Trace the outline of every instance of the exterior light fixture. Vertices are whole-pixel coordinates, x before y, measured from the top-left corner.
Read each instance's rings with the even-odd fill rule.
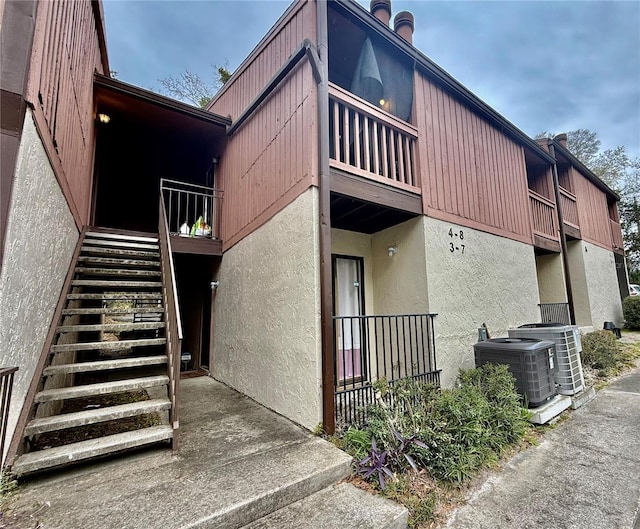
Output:
[[[383,107],[386,103],[387,102],[383,99],[380,99],[379,103],[381,107],[382,106]]]
[[[109,123],[111,119],[109,115],[105,113],[99,113],[98,116],[98,118],[100,122],[105,124]]]
[[[388,248],[388,253],[389,257],[393,257],[398,251],[398,250],[397,246],[392,246]]]

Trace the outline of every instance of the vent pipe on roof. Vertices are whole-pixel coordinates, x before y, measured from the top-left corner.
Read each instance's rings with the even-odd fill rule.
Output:
[[[553,138],[553,139],[566,149],[567,149],[567,135],[566,133],[562,133],[557,135]]]
[[[400,11],[394,18],[394,29],[396,33],[404,39],[410,44],[412,44],[412,38],[414,30],[414,18],[413,14],[407,11]]]
[[[370,12],[380,21],[387,26],[389,26],[391,15],[391,0],[371,0],[370,5]]]

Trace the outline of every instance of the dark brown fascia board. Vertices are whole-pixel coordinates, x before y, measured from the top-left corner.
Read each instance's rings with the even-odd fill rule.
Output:
[[[444,89],[489,121],[502,132],[508,135],[543,160],[551,164],[556,161],[529,136],[484,102],[458,81],[419,50],[395,33],[390,27],[386,26],[353,0],[330,0],[333,5],[337,5],[344,9],[387,41],[413,59],[415,65],[419,68]]]
[[[103,70],[107,76],[110,74],[110,68],[108,59],[106,39],[106,31],[104,23],[104,12],[102,2],[102,0],[91,0],[91,2],[96,28],[101,56]]]
[[[135,98],[145,102],[153,104],[169,110],[177,112],[225,128],[232,123],[230,119],[185,103],[179,101],[150,91],[109,77],[95,72],[94,77],[94,85],[98,87]]]
[[[316,83],[320,83],[322,79],[319,64],[320,61],[317,53],[310,40],[306,38],[303,41],[294,51],[249,105],[227,130],[227,135],[231,137],[253,114],[297,65],[303,57],[307,57],[310,63]]]
[[[617,201],[620,201],[620,196],[588,168],[575,156],[558,142],[552,139],[548,139],[549,145],[553,145],[557,153],[561,154],[565,158],[582,174],[599,188]]]

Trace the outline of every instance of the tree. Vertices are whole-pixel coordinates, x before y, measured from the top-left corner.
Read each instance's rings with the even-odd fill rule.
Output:
[[[187,70],[177,77],[170,76],[159,80],[167,94],[182,101],[204,108],[208,105],[216,92],[227,82],[231,75],[226,65],[213,65],[214,77],[212,81],[207,81],[203,79],[196,73]]]

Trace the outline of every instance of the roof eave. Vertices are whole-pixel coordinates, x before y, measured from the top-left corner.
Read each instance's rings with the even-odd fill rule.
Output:
[[[182,102],[121,81],[95,72],[94,77],[94,84],[99,87],[105,88],[121,94],[130,96],[191,117],[225,128],[233,123],[231,119],[219,115]]]

